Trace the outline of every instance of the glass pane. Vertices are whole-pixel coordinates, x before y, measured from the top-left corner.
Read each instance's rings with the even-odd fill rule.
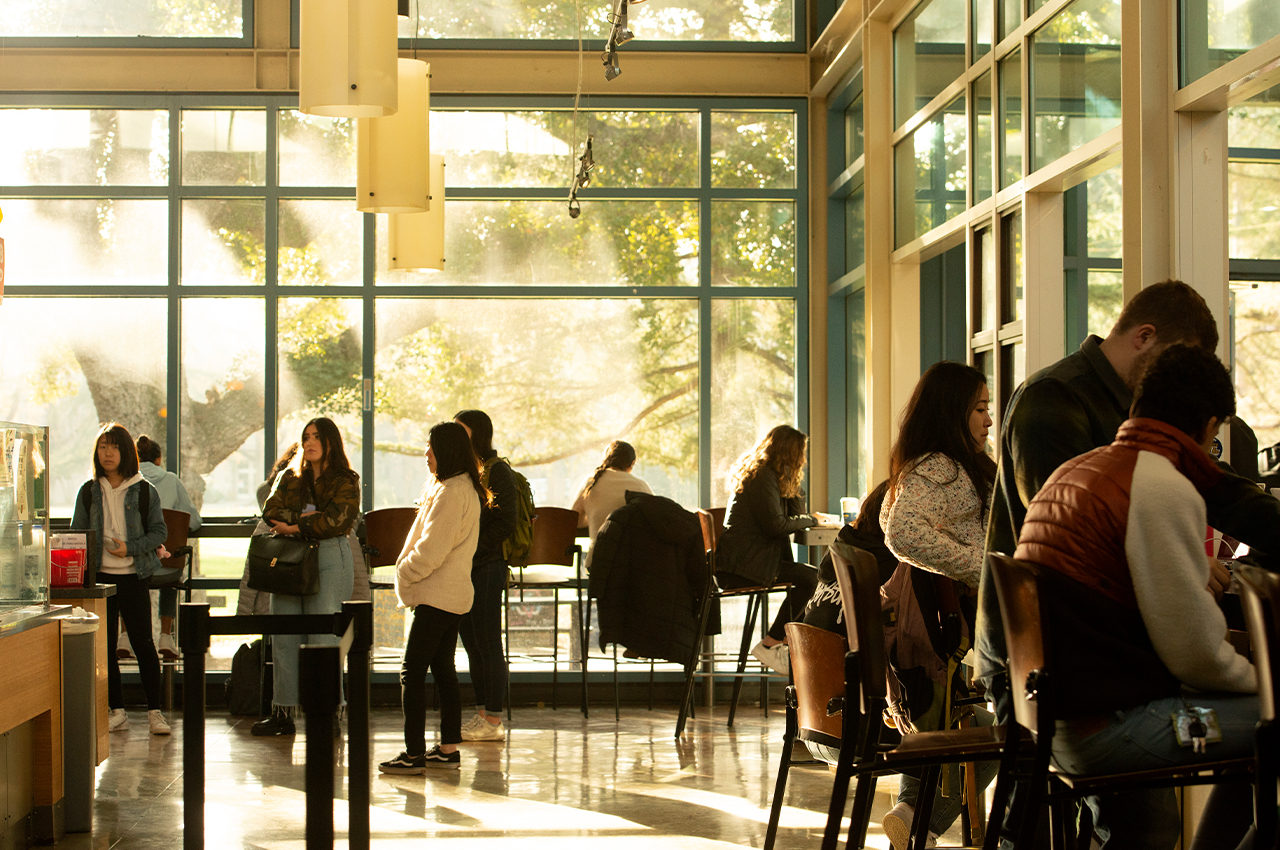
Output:
[[[1026,376],[1025,363],[1025,345],[1022,342],[1001,346],[1001,380],[1000,403],[999,411],[1003,413],[1008,407],[1009,400],[1014,390],[1024,381]],[[994,447],[995,429],[989,433],[987,451],[994,454]]]
[[[998,0],[1000,11],[1000,35],[1001,39],[1013,33],[1023,20],[1022,11],[1022,0]]]
[[[796,282],[795,204],[782,201],[713,201],[711,215],[711,283],[717,286],[794,286]]]
[[[182,285],[209,285],[260,284],[264,282],[265,262],[265,205],[261,199],[200,199],[183,201],[182,207]]]
[[[1280,6],[1273,0],[1181,0],[1182,25],[1180,29],[1183,56],[1182,85],[1187,85],[1251,49],[1280,34]]]
[[[973,40],[973,55],[974,61],[992,50],[994,7],[993,0],[972,0]]]
[[[1002,109],[1003,131],[1001,150],[1001,188],[1011,185],[1023,177],[1022,87],[1021,66],[1021,55],[1019,49],[1011,52],[1008,57],[999,63],[999,78]]]
[[[378,350],[376,355],[375,424],[376,507],[410,504],[420,494],[425,478],[423,454],[428,427],[464,408],[482,407],[495,422],[494,446],[529,478],[537,505],[569,506],[609,440],[625,438],[639,453],[635,471],[654,491],[692,507],[698,503],[698,309],[696,300],[647,299],[469,300],[379,298],[376,306]]]
[[[974,108],[974,161],[975,203],[992,196],[994,179],[994,133],[995,121],[991,85],[992,74],[987,72],[979,77],[973,86]]]
[[[973,365],[985,375],[990,394],[995,395],[997,391],[995,377],[995,358],[993,348],[973,353]],[[996,429],[992,429],[993,435]]]
[[[1229,211],[1229,254],[1231,258],[1250,259],[1280,259],[1280,161],[1265,163],[1232,162],[1228,166],[1230,206]]]
[[[1120,271],[1089,269],[1087,273],[1088,285],[1087,299],[1088,333],[1098,335],[1105,338],[1118,319],[1123,306],[1123,276]]]
[[[363,214],[357,211],[350,200],[282,200],[279,204],[278,240],[279,246],[278,282],[282,285],[313,285],[322,284],[345,285],[361,285],[363,281]]]
[[[563,0],[524,0],[497,8],[478,4],[446,3],[423,3],[417,28],[422,38],[432,39],[603,39],[607,37],[612,6],[593,8],[579,21],[576,4]],[[763,0],[749,4],[719,0],[695,3],[684,0],[648,0],[629,9],[628,28],[644,41],[736,41],[768,42],[791,41],[794,37],[794,4],[789,0]],[[401,37],[410,37],[415,30],[414,21],[400,21]]]
[[[278,114],[279,149],[279,184],[286,186],[354,186],[356,182],[356,165],[355,120],[308,115],[294,110],[280,110]]]
[[[521,187],[566,186],[577,168],[589,134],[593,136],[593,157],[601,166],[591,173],[591,187],[628,188],[694,187],[699,183],[699,114],[685,111],[625,111],[580,113],[575,130],[572,111],[432,111],[431,116],[431,149],[445,158],[448,185]]]
[[[168,113],[160,110],[62,109],[0,109],[0,183],[6,186],[48,185],[162,185],[167,182],[169,152]]]
[[[698,284],[698,203],[690,201],[583,201],[581,218],[570,219],[564,201],[449,201],[446,210],[446,269],[442,272],[411,272],[386,269],[386,218],[378,216],[378,284],[448,283],[545,286],[558,285],[692,286]]]
[[[967,198],[967,172],[968,140],[965,98],[962,94],[947,105],[942,112],[923,124],[895,148],[896,188],[897,192],[895,238],[899,247],[965,210]]]
[[[1024,318],[1023,226],[1023,217],[1020,211],[1001,217],[1003,252],[1001,274],[1001,282],[1003,291],[1001,317],[1003,324]]]
[[[185,185],[264,185],[266,181],[266,112],[262,110],[183,110],[181,119],[182,181]]]
[[[791,299],[728,299],[712,301],[712,359],[711,404],[712,432],[711,473],[713,506],[727,504],[726,475],[732,462],[750,448],[771,428],[779,424],[796,424],[795,327],[795,302]]]
[[[978,233],[975,241],[976,257],[976,266],[980,284],[975,290],[975,300],[974,311],[976,332],[995,330],[998,303],[996,265],[997,260],[993,228],[988,227]]]
[[[1112,0],[1078,0],[1056,16],[1034,35],[1033,72],[1034,85],[1033,168],[1042,167],[1120,124],[1120,76],[1120,5]]]
[[[864,147],[863,96],[860,92],[846,110],[846,166],[852,165],[863,153]]]
[[[245,35],[241,0],[198,0],[188,3],[118,2],[86,3],[75,0],[9,0],[0,19],[0,37],[114,37],[118,38],[151,37],[205,37],[238,38]]]
[[[101,422],[115,420],[124,425],[135,438],[142,433],[163,436],[165,429],[166,349],[166,306],[163,299],[26,298],[7,296],[0,312],[0,347],[5,377],[0,393],[8,420],[50,424],[50,497],[53,516],[70,517],[79,486],[91,475],[95,435]]]
[[[1228,132],[1229,144],[1235,149],[1280,149],[1280,85],[1277,85],[1228,110]]]
[[[8,245],[5,281],[8,285],[166,285],[168,275],[167,244],[168,220],[166,202],[159,200],[81,199],[4,199],[3,235]]]
[[[964,71],[966,30],[965,0],[926,0],[894,31],[895,67],[895,127],[926,105]]]
[[[712,186],[718,188],[757,188],[790,189],[796,186],[796,113],[740,112],[711,112],[711,170]]]
[[[1122,255],[1122,241],[1123,225],[1121,169],[1118,165],[1088,180],[1087,189],[1088,206],[1087,210],[1088,256],[1094,258],[1105,258],[1120,259]]]
[[[203,516],[249,516],[260,512],[255,492],[264,475],[264,302],[260,299],[231,298],[183,299],[181,324],[182,400],[180,476],[188,487],[200,487],[204,493]]]
[[[845,256],[846,260],[846,272],[851,271],[862,265],[865,260],[865,228],[864,187],[859,187],[848,198],[845,202],[846,246]]]
[[[1236,388],[1237,412],[1254,430],[1260,447],[1271,446],[1280,441],[1280,419],[1275,414],[1280,408],[1280,382],[1276,375],[1276,364],[1280,364],[1280,339],[1274,331],[1280,324],[1280,282],[1259,282],[1240,286],[1232,283],[1233,319],[1229,326],[1232,330],[1233,374]]]
[[[846,298],[845,314],[847,363],[846,382],[846,473],[845,494],[861,498],[869,489],[867,478],[869,472],[866,439],[866,364],[865,289],[860,289]]]
[[[308,420],[322,416],[333,419],[339,427],[350,466],[359,474],[362,470],[362,428],[361,423],[363,362],[362,345],[362,308],[360,299],[316,298],[281,298],[278,303],[278,335],[277,446],[280,451],[295,441],[299,441]]]

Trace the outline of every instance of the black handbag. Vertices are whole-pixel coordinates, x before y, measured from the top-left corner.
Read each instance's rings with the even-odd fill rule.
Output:
[[[318,557],[320,541],[270,534],[251,537],[248,554],[248,586],[256,591],[299,596],[315,595],[319,590],[319,568]]]

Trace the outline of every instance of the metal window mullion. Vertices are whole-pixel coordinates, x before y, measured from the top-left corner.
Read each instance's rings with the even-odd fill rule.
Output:
[[[182,446],[180,441],[183,393],[182,378],[185,373],[182,360],[181,333],[182,308],[181,295],[181,217],[182,207],[180,190],[181,172],[181,112],[177,101],[172,101],[168,109],[169,123],[168,151],[169,163],[167,187],[168,214],[167,281],[165,296],[167,300],[166,358],[167,362],[165,436],[166,441],[167,469],[181,475]]]
[[[699,438],[698,442],[699,492],[701,505],[707,508],[712,506],[711,456],[712,432],[711,397],[712,363],[712,318],[711,269],[712,237],[711,233],[712,203],[710,194],[711,174],[711,108],[705,105],[700,111],[699,158],[700,197],[699,202],[699,235],[700,239],[699,264]]]
[[[796,288],[795,303],[795,337],[793,341],[795,356],[796,415],[799,429],[809,434],[809,386],[808,382],[809,346],[808,284],[809,252],[809,205],[800,202],[798,189],[791,199],[795,209],[796,231],[794,283]],[[808,106],[807,102],[795,112],[795,137],[797,141],[797,185],[801,176],[808,174]]]
[[[376,382],[375,368],[376,342],[376,299],[375,295],[376,229],[376,215],[367,212],[363,217],[363,269],[365,293],[362,299],[363,330],[362,339],[362,399],[365,392],[369,394],[367,405],[362,404],[362,437],[365,449],[362,453],[362,493],[363,511],[372,510],[375,479],[375,446],[376,406],[375,402]]]
[[[265,480],[277,455],[277,432],[279,365],[278,360],[279,240],[278,131],[279,109],[272,103],[267,109],[266,170],[266,188],[264,200],[264,379],[263,383],[264,403],[264,446],[263,471]]]

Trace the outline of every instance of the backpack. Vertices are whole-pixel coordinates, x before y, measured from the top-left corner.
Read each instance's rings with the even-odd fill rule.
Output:
[[[230,676],[225,681],[225,688],[228,711],[233,715],[257,716],[262,714],[263,699],[261,675],[262,671],[262,640],[260,639],[250,644],[242,644],[233,656]]]
[[[528,566],[533,537],[533,524],[536,517],[536,510],[531,487],[526,477],[514,469],[507,459],[495,456],[484,461],[482,484],[487,487],[490,468],[499,461],[507,464],[512,473],[516,485],[517,497],[515,529],[503,544],[503,553],[508,566],[516,567]]]

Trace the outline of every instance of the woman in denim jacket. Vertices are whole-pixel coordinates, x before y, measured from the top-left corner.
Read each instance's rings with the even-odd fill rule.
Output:
[[[88,555],[90,571],[96,570],[99,582],[116,584],[116,594],[107,598],[107,638],[109,647],[116,647],[118,623],[122,618],[138,661],[139,671],[147,701],[150,733],[167,736],[171,730],[160,710],[161,675],[158,657],[151,635],[150,595],[147,581],[160,565],[160,551],[167,536],[160,495],[141,474],[134,440],[123,426],[110,421],[97,434],[93,463],[94,477],[81,487],[75,503],[72,528],[92,530],[92,543]],[[129,721],[124,709],[118,657],[114,652],[108,652],[109,731],[125,729]],[[141,511],[144,501],[148,510],[145,518]]]

